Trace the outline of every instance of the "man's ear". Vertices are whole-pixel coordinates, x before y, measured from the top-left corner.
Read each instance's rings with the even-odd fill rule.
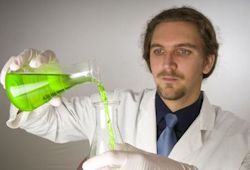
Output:
[[[215,63],[215,55],[211,55],[207,56],[205,61],[204,62],[203,70],[203,74],[205,74],[205,75],[209,73],[212,69]]]

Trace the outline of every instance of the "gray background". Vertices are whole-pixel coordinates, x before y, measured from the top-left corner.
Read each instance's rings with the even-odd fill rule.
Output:
[[[220,48],[218,65],[213,75],[203,83],[203,87],[213,104],[221,105],[225,110],[230,110],[246,120],[250,120],[250,108],[249,104],[250,84],[249,50],[250,38],[249,32],[250,28],[250,1],[244,0],[231,1],[227,0],[203,0],[160,0],[156,1],[148,0],[127,1],[117,0],[40,0],[0,0],[0,65],[1,69],[10,56],[19,54],[24,48],[51,49],[55,51],[61,64],[72,64],[80,61],[84,61],[91,57],[95,57],[101,69],[101,78],[107,90],[111,90],[115,88],[130,88],[136,90],[148,87],[154,87],[151,76],[141,57],[141,36],[144,30],[146,22],[154,15],[163,9],[175,6],[190,5],[200,10],[208,16],[215,25],[221,47]],[[0,88],[0,156],[0,170],[7,170],[63,170],[75,169],[78,163],[86,154],[88,150],[88,142],[82,141],[65,144],[56,144],[18,129],[13,130],[8,128],[5,123],[8,118],[9,103],[4,90]],[[65,94],[66,96],[79,95],[88,95],[97,91],[94,87],[86,85],[76,87]]]

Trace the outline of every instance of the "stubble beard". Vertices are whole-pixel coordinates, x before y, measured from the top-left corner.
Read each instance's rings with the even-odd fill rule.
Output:
[[[165,84],[164,87],[163,87],[159,85],[157,85],[157,90],[160,96],[165,100],[177,100],[185,96],[186,92],[185,87],[180,87],[177,89],[174,88],[172,84]]]
[[[165,83],[161,84],[159,81],[157,85],[157,90],[160,96],[165,100],[177,100],[185,96],[187,91],[186,87],[180,84],[179,83],[179,87],[176,83],[174,87],[174,84],[169,83]],[[162,70],[158,75],[157,73],[157,78],[160,79],[161,79],[162,76],[171,76],[180,80],[182,80],[184,79],[184,75],[180,73],[178,73],[172,70],[168,71]]]

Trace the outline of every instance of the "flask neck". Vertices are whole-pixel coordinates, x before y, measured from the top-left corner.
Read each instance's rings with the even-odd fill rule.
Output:
[[[105,109],[96,108],[96,127],[101,129],[105,129],[108,130],[108,126],[107,126],[109,122],[108,121],[107,112],[106,114]],[[110,121],[109,119],[110,123],[111,121],[112,127],[116,127],[117,125],[117,110],[116,106],[110,106],[109,104],[109,115]]]
[[[78,84],[90,82],[89,83],[93,82],[91,83],[96,83],[96,84],[100,82],[94,77],[90,76],[91,75],[87,72],[77,72],[79,73],[74,73],[69,75],[70,81],[74,84]]]

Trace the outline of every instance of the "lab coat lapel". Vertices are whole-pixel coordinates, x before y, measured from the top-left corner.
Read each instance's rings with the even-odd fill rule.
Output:
[[[189,155],[193,153],[203,145],[202,139],[204,134],[208,131],[212,129],[214,127],[215,117],[215,112],[213,108],[210,104],[205,94],[204,93],[204,97],[202,107],[199,115],[196,119],[191,125],[185,133],[178,142],[177,142],[169,156],[170,158],[175,159],[180,161],[184,161]]]
[[[157,153],[156,152],[157,148],[156,147],[156,122],[155,103],[155,95],[156,91],[154,90],[146,93],[144,93],[143,100],[142,98],[140,109],[140,113],[138,119],[137,132],[137,136],[136,145],[140,147],[140,148],[149,152]]]

